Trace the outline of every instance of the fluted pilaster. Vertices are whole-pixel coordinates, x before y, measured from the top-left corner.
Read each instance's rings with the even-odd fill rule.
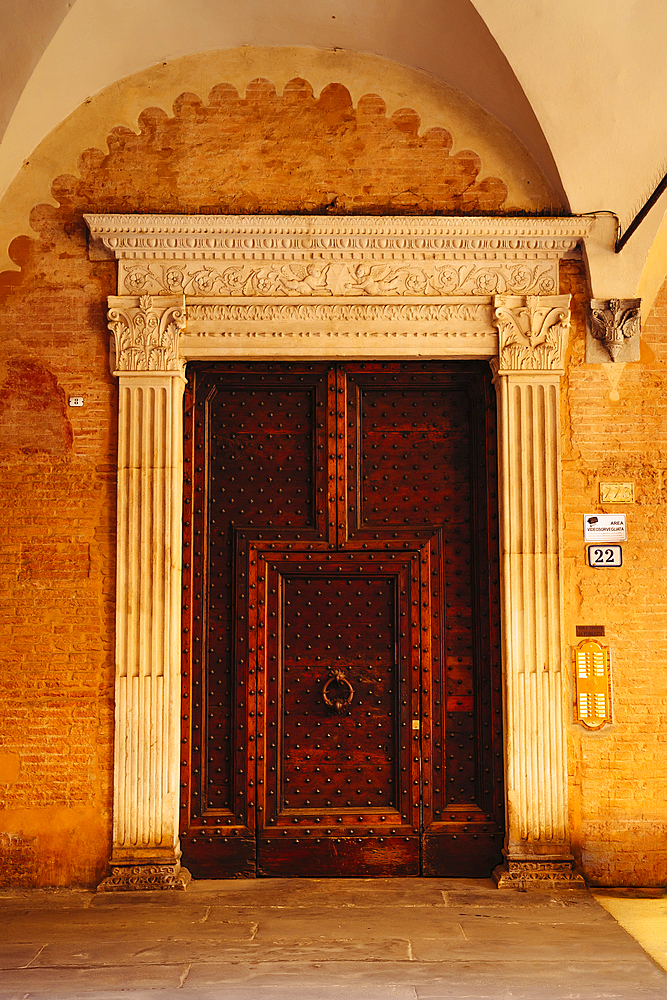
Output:
[[[116,371],[119,383],[117,538],[116,689],[113,847],[110,876],[101,884],[100,889],[184,888],[189,876],[180,868],[178,832],[178,769],[180,682],[180,610],[182,523],[182,401],[184,385],[183,367],[178,358],[178,338],[183,314],[173,302],[147,299],[113,300],[109,317],[115,339]]]
[[[564,740],[564,710],[566,674],[562,667],[562,586],[561,582],[560,387],[569,323],[569,296],[538,297],[496,296],[495,314],[499,332],[499,356],[493,363],[499,405],[502,532],[503,637],[505,672],[505,721],[507,792],[506,864],[496,873],[500,885],[512,885],[541,881],[581,881],[572,870],[568,825],[566,752]]]

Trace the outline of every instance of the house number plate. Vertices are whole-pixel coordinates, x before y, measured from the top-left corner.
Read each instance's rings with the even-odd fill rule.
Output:
[[[588,547],[588,561],[590,566],[597,568],[610,568],[622,566],[622,545],[592,545]]]

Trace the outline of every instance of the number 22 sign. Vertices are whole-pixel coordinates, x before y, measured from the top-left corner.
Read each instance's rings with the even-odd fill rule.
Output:
[[[596,568],[614,568],[622,566],[622,545],[592,545],[588,547],[588,560],[589,566]]]

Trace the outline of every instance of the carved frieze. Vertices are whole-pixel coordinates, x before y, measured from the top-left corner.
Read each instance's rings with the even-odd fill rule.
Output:
[[[437,358],[447,353],[466,357],[487,357],[495,352],[497,338],[489,299],[471,298],[412,301],[390,300],[369,302],[311,299],[300,301],[271,300],[246,302],[187,300],[187,331],[181,339],[181,352],[188,358],[226,350],[255,352],[267,355],[289,342],[295,352],[304,356],[320,352],[338,355],[347,351],[356,356],[363,343],[378,356],[405,355],[427,352]]]
[[[170,295],[242,297],[352,297],[430,297],[503,294],[553,294],[557,288],[557,261],[486,260],[482,262],[446,260],[441,254],[433,259],[406,264],[370,258],[362,261],[309,260],[259,263],[248,262],[212,264],[206,261],[120,261],[119,266],[119,291],[131,295]]]
[[[499,334],[499,345],[497,369],[499,373],[513,371],[562,371],[564,367],[564,357],[570,323],[569,296],[496,296],[494,300],[495,306],[495,316]]]
[[[183,304],[153,298],[149,295],[144,295],[135,300],[125,298],[109,299],[108,325],[114,337],[116,374],[132,372],[183,372],[183,363],[179,357],[179,338],[185,322],[185,312]]]
[[[286,305],[270,303],[258,305],[222,304],[191,304],[187,308],[188,327],[191,331],[200,323],[228,323],[305,322],[358,323],[395,322],[428,324],[435,323],[441,326],[473,324],[475,331],[481,332],[492,329],[490,308],[488,303],[468,301],[451,304],[404,304],[384,303],[376,305],[327,303]]]
[[[640,299],[592,299],[586,348],[586,361],[590,363],[604,363],[626,361],[635,361],[639,359]]]

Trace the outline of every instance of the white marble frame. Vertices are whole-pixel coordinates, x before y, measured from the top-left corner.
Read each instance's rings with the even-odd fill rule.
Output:
[[[180,866],[179,813],[181,525],[183,458],[182,400],[185,362],[192,359],[395,358],[488,359],[498,393],[506,806],[506,863],[496,876],[501,886],[541,881],[578,881],[570,853],[565,750],[566,679],[562,623],[560,501],[560,389],[570,320],[569,297],[558,295],[558,261],[587,235],[590,223],[581,219],[88,216],[91,257],[118,260],[118,295],[109,298],[109,317],[119,388],[117,607],[114,819],[111,873],[100,889],[184,888],[189,877]]]

